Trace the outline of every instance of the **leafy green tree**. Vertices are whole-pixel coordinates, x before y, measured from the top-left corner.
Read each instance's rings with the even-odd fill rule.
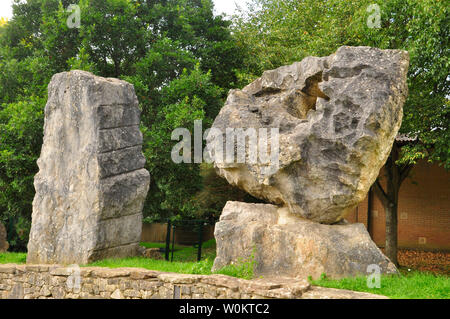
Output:
[[[39,156],[42,139],[43,110],[47,97],[47,86],[54,73],[82,68],[104,77],[114,76],[127,80],[134,84],[142,110],[142,129],[145,139],[144,152],[148,158],[148,167],[152,174],[152,189],[146,206],[151,213],[167,216],[174,213],[192,216],[196,208],[192,197],[203,186],[198,165],[188,164],[175,166],[170,160],[171,137],[169,133],[178,126],[191,128],[195,119],[204,119],[205,127],[217,115],[226,91],[236,83],[235,71],[242,61],[242,52],[236,44],[228,27],[230,23],[219,16],[214,16],[212,0],[15,0],[13,6],[13,18],[7,22],[2,21],[0,25],[0,95],[1,129],[8,134],[1,137],[0,187],[3,193],[0,199],[0,219],[12,221],[22,229],[31,214],[31,202],[34,194],[33,177],[37,171],[37,166],[33,164]],[[78,4],[81,10],[81,28],[70,28],[66,22],[72,13],[67,10],[70,4]],[[24,131],[16,131],[19,116],[24,116],[21,123],[30,127]],[[23,247],[18,238],[16,247]],[[24,115],[19,112],[18,108],[23,108]],[[33,143],[27,139],[34,138]]]
[[[363,0],[359,1],[343,0],[253,0],[250,12],[241,14],[235,21],[235,35],[243,49],[248,52],[243,67],[239,73],[240,85],[245,85],[266,70],[297,61],[309,55],[322,56],[331,54],[343,45],[361,45],[378,47],[384,49],[401,49],[409,51],[411,59],[410,71],[408,75],[409,97],[404,107],[404,120],[400,133],[417,140],[405,146],[395,145],[385,168],[387,180],[386,192],[378,181],[373,187],[383,203],[386,213],[386,253],[393,262],[397,264],[397,217],[398,195],[401,185],[419,158],[437,162],[450,169],[450,156],[449,74],[449,5],[443,1],[421,0],[391,0],[383,1]],[[380,27],[371,27],[370,22],[377,18],[374,3],[378,5],[380,16]]]
[[[146,32],[145,24],[141,20],[137,13],[137,9],[139,5],[139,1],[118,0],[91,0],[81,2],[82,23],[81,24],[81,35],[84,47],[101,74],[105,76],[119,77],[125,75],[130,75],[131,67],[145,52],[146,42],[150,33]]]
[[[68,60],[75,56],[79,53],[81,45],[81,39],[79,30],[76,28],[69,28],[67,21],[71,13],[67,8],[75,1],[71,0],[66,0],[62,1],[56,0],[42,0],[41,10],[42,14],[42,19],[40,27],[42,34],[40,43],[43,47],[44,53],[52,63],[52,70],[54,73],[66,71],[68,64]],[[80,1],[81,5],[85,1]]]
[[[11,51],[6,47],[0,47],[0,103],[10,103],[24,99],[30,96],[44,96],[46,93],[46,85],[53,74],[51,66],[51,61],[45,56],[39,55],[39,51],[34,55],[25,58],[21,60],[11,58]]]
[[[41,98],[31,98],[28,100],[4,105],[4,108],[0,112],[0,210],[0,221],[5,223],[5,225],[9,225],[9,221],[14,220],[21,223],[18,225],[13,225],[15,233],[8,234],[11,241],[11,246],[15,249],[25,249],[28,239],[28,235],[31,218],[32,203],[35,191],[33,185],[34,175],[38,172],[37,161],[40,151],[42,143],[43,127],[43,107],[45,104],[45,100]]]
[[[205,72],[211,71],[211,78],[213,83],[227,90],[234,87],[237,80],[236,76],[236,72],[243,60],[243,54],[229,30],[230,21],[224,20],[222,16],[214,16],[213,11],[213,0],[162,0],[144,1],[142,0],[138,10],[143,13],[142,20],[148,24],[154,34],[159,34],[171,39],[179,42],[182,49],[192,52],[201,63],[200,67]]]
[[[164,96],[161,88],[168,85],[172,81],[178,78],[182,73],[184,69],[193,69],[197,61],[191,52],[182,50],[179,45],[179,43],[168,38],[164,38],[155,42],[143,58],[136,62],[134,66],[136,72],[127,79],[134,84],[141,105],[143,122],[149,127],[153,124],[159,111]]]
[[[152,191],[148,195],[145,211],[151,215],[165,218],[175,215],[181,215],[185,217],[191,217],[195,215],[196,205],[192,199],[202,186],[202,181],[199,164],[189,163],[175,164],[171,157],[172,149],[179,141],[172,141],[171,136],[173,131],[178,128],[187,128],[193,136],[195,120],[202,120],[209,121],[205,118],[208,102],[217,105],[221,100],[221,89],[211,83],[211,75],[202,73],[198,66],[191,72],[185,70],[179,78],[172,81],[162,91],[161,107],[156,115],[156,119],[150,128],[143,128],[144,140],[144,153],[147,159],[147,168],[152,176],[151,187]],[[192,142],[192,155],[194,147]]]
[[[333,0],[327,1],[305,0],[300,1],[290,0],[252,0],[249,4],[249,11],[242,12],[234,21],[234,34],[241,49],[246,52],[244,62],[239,72],[241,86],[245,85],[261,75],[264,71],[276,68],[283,65],[299,61],[308,56],[323,56],[328,55],[342,45],[350,44],[353,37],[348,32],[348,26],[352,19],[354,12],[363,5],[361,1],[347,1]]]
[[[42,49],[40,26],[41,27],[42,12],[41,8],[42,2],[41,0],[30,0],[26,2],[23,2],[19,0],[14,0],[13,7],[13,16],[4,27],[5,28],[2,33],[2,37],[0,42],[2,46],[9,46],[12,52],[13,58],[22,59],[33,54],[35,49]]]

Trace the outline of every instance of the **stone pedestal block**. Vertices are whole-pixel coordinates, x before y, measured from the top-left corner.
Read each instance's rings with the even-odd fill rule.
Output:
[[[216,224],[215,235],[217,243],[217,257],[215,261],[213,271],[231,264],[248,263],[254,262],[255,275],[268,277],[281,276],[295,277],[306,279],[310,276],[317,280],[323,273],[332,278],[340,278],[361,275],[368,275],[368,268],[371,264],[370,273],[377,269],[386,274],[397,273],[397,269],[375,244],[362,224],[324,225],[300,218],[292,214],[285,208],[279,208],[273,205],[259,204],[250,204],[238,202],[228,202],[224,209],[219,222]]]

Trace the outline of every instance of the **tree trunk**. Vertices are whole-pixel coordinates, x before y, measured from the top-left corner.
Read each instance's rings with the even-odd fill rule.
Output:
[[[114,68],[114,76],[115,78],[119,78],[120,74],[120,69],[121,59],[113,55],[112,57]]]
[[[398,207],[398,195],[400,187],[399,167],[395,164],[399,156],[398,148],[394,145],[389,158],[386,164],[387,174],[387,192],[388,202],[385,208],[386,234],[386,242],[385,249],[387,257],[396,265],[398,265],[397,251],[398,245],[398,219],[397,215]]]
[[[382,203],[385,211],[386,221],[386,235],[385,254],[397,267],[398,265],[398,202],[400,186],[409,174],[414,165],[407,165],[400,168],[396,163],[399,158],[399,146],[395,144],[394,145],[388,160],[385,166],[387,181],[386,180],[387,188],[386,193],[377,179],[374,185],[374,191]]]
[[[394,204],[385,208],[386,222],[386,237],[385,252],[387,257],[396,265],[398,265],[398,256],[397,258],[398,252],[398,214],[397,216],[398,205]]]
[[[374,238],[373,225],[373,218],[372,214],[373,206],[373,187],[371,187],[369,191],[368,198],[367,218],[367,227],[369,234],[373,241]]]

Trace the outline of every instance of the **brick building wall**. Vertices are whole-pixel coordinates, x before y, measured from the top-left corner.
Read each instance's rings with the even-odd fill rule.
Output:
[[[410,175],[402,184],[399,195],[398,219],[399,235],[399,248],[412,249],[450,251],[450,172],[436,164],[431,164],[425,161],[420,161],[413,169]],[[372,223],[370,233],[378,246],[385,247],[385,211],[377,196],[373,194]],[[353,213],[347,216],[347,221],[364,223],[367,228],[368,202],[367,197]],[[384,173],[383,169],[380,174],[382,185]]]

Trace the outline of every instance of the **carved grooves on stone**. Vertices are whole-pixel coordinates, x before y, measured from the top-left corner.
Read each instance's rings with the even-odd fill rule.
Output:
[[[135,124],[131,124],[129,125],[125,125],[114,127],[100,128],[99,130],[100,132],[105,131],[117,129],[133,128],[138,127],[140,126]]]
[[[100,182],[111,190],[104,201],[110,205],[102,208],[105,213],[100,216],[101,231],[97,234],[100,245],[93,251],[91,259],[99,259],[115,255],[115,251],[135,251],[139,245],[137,238],[132,238],[124,243],[115,241],[115,233],[111,229],[117,229],[121,233],[127,233],[133,225],[133,221],[142,219],[141,207],[134,207],[133,202],[141,198],[135,198],[135,191],[127,195],[128,201],[122,201],[121,193],[128,192],[136,186],[132,181],[137,176],[133,176],[145,167],[145,159],[142,154],[142,146],[143,140],[136,117],[137,113],[131,105],[122,104],[120,105],[102,105],[102,110],[108,110],[113,112],[114,108],[118,108],[118,112],[122,113],[122,118],[116,118],[114,113],[105,112],[103,118],[108,120],[107,125],[100,123],[98,133],[98,155],[100,167]],[[129,236],[123,234],[124,239]]]
[[[123,104],[121,105],[102,105],[103,110],[109,110],[119,107],[125,117],[120,120],[114,118],[114,114],[108,117],[110,120],[107,127],[99,125],[98,136],[98,155],[100,167],[100,182],[109,185],[115,185],[108,197],[116,197],[122,192],[129,192],[129,189],[134,187],[133,183],[126,180],[134,179],[133,173],[137,173],[145,167],[145,159],[142,153],[142,135],[139,129],[139,125],[133,116],[132,106]],[[113,203],[111,207],[103,207],[104,211],[113,212],[115,213],[101,214],[100,221],[102,231],[98,233],[98,242],[102,244],[94,250],[92,258],[99,259],[105,256],[114,255],[114,250],[132,250],[139,246],[139,241],[134,238],[130,241],[117,243],[114,241],[115,233],[109,231],[113,228],[119,228],[121,233],[126,233],[130,225],[130,220],[136,220],[142,218],[141,208],[138,213],[134,207],[132,201],[138,198],[133,198],[134,194],[129,194],[129,202],[123,202],[115,198],[111,198],[105,202]],[[111,223],[114,224],[111,228]]]
[[[110,119],[109,124],[119,124],[105,127],[100,124],[98,134],[99,138],[98,143],[98,155],[100,166],[100,178],[104,179],[131,173],[144,168],[145,164],[145,159],[142,154],[141,146],[143,141],[141,133],[139,129],[139,125],[133,123],[133,116],[121,120],[110,120],[115,117],[113,113],[111,116],[102,116]],[[128,110],[130,106],[121,105],[116,107],[121,107],[122,114],[133,114],[133,112]],[[101,107],[105,110],[113,108],[116,105],[104,105]]]
[[[140,109],[136,106],[130,106],[130,104],[120,103],[114,104],[102,104],[97,107],[97,116],[100,127],[98,128],[101,130],[108,129],[112,129],[133,126],[139,126],[140,122]]]
[[[120,177],[118,176],[128,175],[139,171],[143,169],[144,168],[140,168],[136,169],[128,171],[122,172],[112,175],[100,178],[102,179],[100,180],[106,180],[111,178]]]
[[[130,149],[138,147],[141,147],[141,144],[135,144],[137,145],[133,145],[125,147],[112,150],[108,151],[101,152],[97,153],[100,155],[107,154],[117,151],[121,151]],[[108,176],[111,177],[113,176]],[[120,173],[119,175],[121,175]]]
[[[102,104],[97,111],[98,117],[100,121],[98,133],[99,138],[98,143],[98,155],[100,166],[100,178],[102,180],[132,173],[144,168],[145,164],[145,159],[142,154],[141,148],[143,142],[142,135],[139,129],[139,110],[128,104],[114,104],[110,105]],[[118,118],[116,113],[123,116]]]
[[[104,222],[116,219],[119,217],[112,216],[110,217],[103,217],[99,220],[103,222]],[[120,218],[122,218],[134,216],[140,215],[140,213],[130,213],[132,214],[125,215],[121,215]]]

